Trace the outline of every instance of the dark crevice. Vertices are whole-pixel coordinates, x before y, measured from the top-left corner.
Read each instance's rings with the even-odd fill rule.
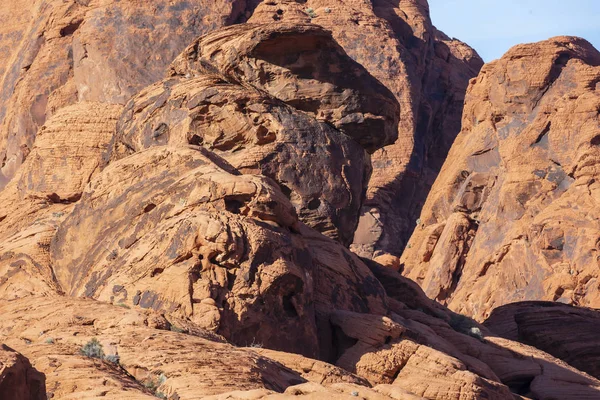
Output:
[[[346,335],[340,327],[333,325],[332,328],[332,340],[333,358],[331,363],[335,364],[340,357],[350,348],[358,343],[358,339],[353,338]]]
[[[282,300],[283,308],[285,312],[289,317],[294,318],[298,317],[298,313],[294,304],[293,303],[293,296],[296,294],[292,292],[292,293],[283,296]]]
[[[530,388],[531,384],[535,378],[534,376],[524,376],[526,377],[521,377],[513,379],[509,381],[502,382],[507,386],[508,386],[511,391],[516,394],[526,396],[530,393],[531,389]]]
[[[163,268],[155,268],[151,273],[150,277],[156,277],[154,276],[158,275],[165,271],[164,270]]]
[[[64,27],[60,30],[60,36],[63,37],[70,36],[74,34],[78,29],[82,23],[83,21],[84,20],[80,20],[71,23]]]
[[[533,146],[540,143],[541,141],[545,139],[546,135],[550,132],[551,126],[551,122],[549,121],[546,125],[544,129],[542,131],[538,136],[535,141],[532,145]]]
[[[203,144],[203,138],[195,134],[189,139],[189,144],[193,145],[200,146]]]
[[[248,195],[241,195],[237,196],[227,196],[224,201],[225,201],[225,207],[227,211],[236,214],[241,214],[243,208],[251,201],[252,197]]]
[[[58,194],[54,193],[47,195],[47,199],[51,202],[57,204],[68,204],[76,202],[80,200],[82,195],[81,193],[78,193],[74,195],[67,198],[61,198]]]
[[[318,198],[314,198],[316,199],[313,199],[308,203],[307,208],[310,210],[316,210],[320,207],[321,203],[321,202]]]

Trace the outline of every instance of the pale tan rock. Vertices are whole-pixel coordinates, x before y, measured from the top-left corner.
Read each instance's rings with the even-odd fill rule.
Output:
[[[252,350],[263,356],[276,361],[300,374],[307,381],[323,385],[330,385],[343,382],[365,386],[370,386],[369,382],[365,379],[352,374],[343,369],[321,361],[304,357],[296,354],[280,352],[262,348],[252,348]]]
[[[104,158],[115,133],[116,121],[121,112],[121,106],[93,103],[82,103],[62,109],[43,126],[28,158],[6,188],[0,192],[0,298],[11,298],[34,294],[48,294],[62,291],[53,276],[49,251],[50,242],[59,225],[73,209],[72,203],[80,198],[84,188],[94,175],[100,172],[105,163]]]
[[[18,172],[15,181],[20,191],[34,197],[47,198],[56,203],[63,202],[71,202],[79,199],[84,188],[94,175],[100,172],[105,163],[106,154],[115,133],[117,120],[122,111],[122,106],[99,103],[80,103],[59,110],[38,132],[34,146],[25,163]]]
[[[0,323],[0,340],[23,351],[30,359],[35,367],[45,374],[47,391],[57,399],[84,399],[100,397],[132,399],[150,399],[157,392],[186,399],[196,399],[233,390],[249,390],[267,388],[281,392],[291,385],[305,382],[299,375],[277,363],[248,350],[234,348],[229,344],[214,342],[210,333],[198,331],[198,336],[151,328],[148,321],[154,314],[150,311],[128,309],[94,301],[81,299],[31,297],[14,301],[0,301],[0,309],[4,317]],[[82,355],[79,349],[93,338],[98,339],[106,356],[119,355],[119,364]]]

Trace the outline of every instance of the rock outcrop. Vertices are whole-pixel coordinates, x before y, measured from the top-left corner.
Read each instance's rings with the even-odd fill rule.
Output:
[[[268,343],[270,347],[317,357],[319,353],[314,312],[325,315],[329,310],[338,308],[354,311],[383,312],[383,289],[364,264],[342,246],[313,232],[299,223],[294,207],[274,183],[265,177],[240,174],[215,155],[200,147],[179,147],[161,146],[140,152],[109,165],[91,184],[71,214],[61,225],[50,246],[55,276],[66,294],[177,313],[208,329],[213,329],[237,344]]]
[[[593,212],[598,206],[597,160],[600,131],[598,124],[600,65],[600,54],[586,40],[570,37],[558,37],[539,43],[515,46],[501,59],[486,65],[477,79],[468,89],[462,130],[429,196],[415,232],[402,258],[403,274],[420,284],[428,295],[455,310],[481,320],[489,316],[494,308],[511,302],[527,300],[549,300],[590,307],[600,307],[598,283],[599,267],[597,258],[600,224]]]
[[[30,154],[13,179],[0,193],[0,299],[56,293],[62,291],[55,279],[49,249],[50,243],[59,225],[73,209],[74,203],[80,199],[85,187],[93,177],[102,170],[109,147],[115,133],[117,119],[122,111],[122,106],[100,103],[82,103],[61,109],[42,126]]]
[[[424,201],[454,139],[459,132],[465,90],[470,79],[476,76],[483,62],[474,50],[458,40],[449,38],[432,25],[427,2],[423,0],[393,1],[378,1],[349,0],[334,3],[324,0],[276,0],[260,2],[248,22],[268,23],[293,21],[297,24],[309,23],[327,28],[348,54],[391,91],[400,104],[400,116],[397,142],[372,154],[373,174],[352,249],[362,256],[371,258],[386,256],[399,257],[414,227]]]
[[[496,308],[485,322],[484,325],[497,334],[505,338],[528,344],[544,351],[595,377],[600,379],[600,354],[598,350],[597,335],[600,324],[600,313],[596,310],[566,305],[554,302],[523,302],[506,305]]]
[[[315,25],[307,24],[273,23],[269,24],[243,24],[216,31],[197,40],[174,61],[170,69],[172,77],[152,86],[130,101],[120,122],[116,158],[153,146],[188,143],[203,146],[221,156],[242,172],[259,173],[274,179],[294,204],[303,222],[347,246],[351,244],[370,175],[370,159],[363,149],[371,152],[396,140],[399,109],[394,96],[361,66],[348,57],[327,31]],[[289,48],[295,48],[299,55],[296,59],[289,59]]]
[[[0,345],[0,398],[4,399],[19,400],[46,400],[45,376],[33,368],[28,360],[20,354],[15,352],[6,345]]]

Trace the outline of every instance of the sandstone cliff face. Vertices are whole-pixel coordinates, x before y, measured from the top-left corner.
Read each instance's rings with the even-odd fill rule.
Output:
[[[172,77],[147,90],[130,102],[120,122],[116,158],[147,147],[172,143],[187,143],[201,145],[220,155],[242,172],[259,172],[276,180],[294,204],[303,222],[346,245],[351,244],[370,173],[370,159],[363,149],[371,152],[394,141],[397,135],[398,105],[392,94],[363,68],[347,56],[326,30],[310,24],[272,23],[255,25],[238,25],[209,34],[196,41],[175,60],[169,70]],[[289,57],[290,47],[299,52],[297,57]]]
[[[0,67],[0,187],[5,186],[32,149],[37,131],[51,115],[64,106],[83,101],[95,101],[122,105],[137,91],[161,78],[165,68],[187,45],[199,35],[237,19],[243,11],[237,1],[171,0],[154,0],[150,3],[137,0],[116,2],[107,0],[33,0],[25,6],[20,2],[12,1],[5,2],[0,13],[1,29],[0,59],[5,60]]]
[[[398,259],[415,226],[421,207],[454,139],[460,130],[460,121],[465,91],[470,79],[476,76],[483,63],[475,51],[460,41],[448,37],[434,28],[429,17],[429,6],[425,0],[392,1],[380,0],[367,1],[349,0],[334,3],[323,0],[294,1],[290,0],[261,1],[248,22],[292,21],[320,25],[331,31],[333,36],[346,52],[392,92],[400,104],[400,116],[397,142],[372,154],[373,173],[352,248],[359,255],[371,258],[390,255]]]
[[[597,206],[596,161],[598,157],[598,112],[600,101],[597,85],[600,78],[600,54],[586,41],[577,38],[559,37],[541,43],[517,46],[499,60],[485,66],[477,80],[468,90],[462,130],[425,205],[420,222],[402,259],[405,275],[419,282],[427,294],[454,309],[480,319],[486,318],[493,308],[510,302],[524,300],[548,300],[595,307],[599,306],[597,244],[600,227],[592,212]]]

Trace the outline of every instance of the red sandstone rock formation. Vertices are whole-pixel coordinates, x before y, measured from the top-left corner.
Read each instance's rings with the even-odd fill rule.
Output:
[[[490,329],[433,301],[413,282],[370,258],[395,266],[415,212],[457,131],[464,87],[481,63],[472,49],[437,32],[430,23],[426,1],[395,2],[347,0],[330,5],[322,1],[193,1],[115,2],[96,0],[58,2],[47,0],[22,11],[11,3],[1,11],[8,35],[0,41],[0,49],[9,61],[2,67],[0,147],[4,155],[0,201],[0,340],[24,355],[1,351],[0,397],[7,384],[13,393],[57,399],[242,399],[329,398],[472,400],[483,398],[594,399],[600,395],[600,381],[582,371],[588,359],[544,352],[546,343],[526,337],[499,338]],[[445,240],[454,243],[472,234],[471,217],[463,209]],[[564,81],[570,68],[593,75],[595,68],[578,62],[562,65]],[[574,43],[570,51],[584,61],[597,56]],[[574,151],[580,161],[593,154],[585,142]],[[371,153],[375,172],[365,204]],[[579,104],[585,112],[593,102],[585,90]],[[358,223],[359,229],[352,248],[367,258],[361,259],[349,250]],[[556,92],[574,90],[570,85],[556,85]],[[554,85],[542,94],[555,97]]]
[[[556,302],[522,302],[505,305],[495,309],[484,324],[491,330],[505,338],[522,342],[547,352],[567,362],[575,367],[596,377],[600,377],[600,355],[597,344],[598,329],[600,322],[600,314],[597,310],[561,304]]]
[[[144,87],[160,79],[169,63],[197,36],[235,20],[244,12],[238,1],[186,0],[119,1],[95,0],[33,0],[25,4],[13,0],[4,2],[0,14],[2,39],[0,43],[0,119],[0,187],[4,187],[14,175],[33,147],[37,131],[49,117],[64,106],[83,101],[92,101],[115,104],[122,104]]]
[[[428,295],[455,310],[480,319],[486,318],[495,307],[520,300],[547,300],[592,307],[600,306],[598,283],[599,267],[597,256],[600,225],[593,212],[597,205],[597,168],[599,136],[598,113],[600,102],[597,85],[600,79],[600,54],[585,40],[569,37],[557,37],[541,43],[516,46],[501,59],[485,66],[477,80],[468,90],[462,130],[427,200],[418,226],[402,259],[404,274],[419,283]]]
[[[475,51],[460,41],[448,37],[433,26],[429,17],[429,6],[425,0],[390,1],[386,0],[348,0],[337,2],[322,0],[295,1],[291,0],[261,1],[248,22],[293,21],[297,23],[309,23],[322,26],[331,31],[333,36],[346,52],[392,92],[400,104],[400,117],[397,142],[373,153],[373,174],[352,249],[362,256],[371,258],[389,255],[398,258],[416,224],[421,208],[459,130],[465,91],[470,79],[476,76],[483,63]]]

